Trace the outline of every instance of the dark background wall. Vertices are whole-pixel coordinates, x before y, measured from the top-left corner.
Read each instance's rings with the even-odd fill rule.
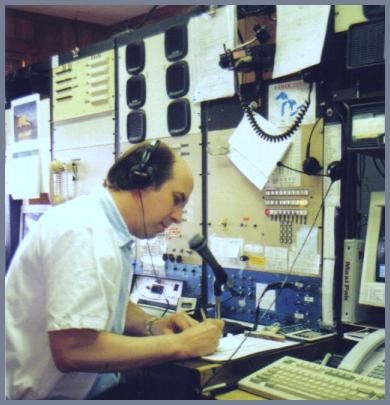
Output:
[[[124,14],[124,20],[111,26],[102,25],[33,13],[17,10],[6,7],[5,12],[5,75],[12,73],[21,68],[36,63],[47,61],[54,55],[66,53],[77,47],[82,48],[110,37],[115,34],[128,29],[134,29],[144,22],[145,15],[138,16],[127,20]],[[152,25],[164,19],[187,12],[195,6],[165,6],[158,8],[151,13],[144,25]]]

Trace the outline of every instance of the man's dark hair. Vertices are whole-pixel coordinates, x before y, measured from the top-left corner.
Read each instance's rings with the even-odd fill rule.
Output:
[[[133,166],[138,164],[142,161],[142,157],[150,142],[143,142],[129,149],[120,156],[116,162],[111,167],[108,172],[107,177],[104,181],[104,186],[114,190],[126,190],[139,189],[140,187],[135,184],[133,184],[130,171]],[[160,142],[159,146],[152,153],[148,162],[148,165],[152,166],[154,171],[154,176],[152,182],[146,186],[151,186],[158,190],[167,180],[172,179],[173,165],[175,161],[175,156],[172,150],[165,144]]]

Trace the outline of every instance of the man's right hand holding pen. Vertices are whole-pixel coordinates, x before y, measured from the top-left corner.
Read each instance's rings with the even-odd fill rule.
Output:
[[[217,349],[224,327],[224,321],[209,318],[186,329],[178,335],[185,341],[182,347],[184,351],[183,358],[194,357],[198,357],[214,353]]]
[[[219,341],[222,335],[224,326],[224,321],[210,318],[206,318],[204,311],[201,311],[203,321],[199,322],[191,317],[184,311],[180,311],[163,318],[155,320],[151,331],[153,335],[164,335],[175,334],[174,339],[177,344],[177,355],[178,359],[193,358],[202,356],[214,353],[218,347]]]

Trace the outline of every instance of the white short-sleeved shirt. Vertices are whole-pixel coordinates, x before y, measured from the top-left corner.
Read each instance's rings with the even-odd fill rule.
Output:
[[[62,373],[55,367],[49,347],[48,332],[72,328],[85,328],[123,333],[130,274],[132,238],[109,192],[102,187],[87,196],[83,196],[48,210],[21,243],[12,261],[6,277],[5,306],[6,336],[6,395],[8,399],[83,399],[94,385],[97,374],[81,372]]]

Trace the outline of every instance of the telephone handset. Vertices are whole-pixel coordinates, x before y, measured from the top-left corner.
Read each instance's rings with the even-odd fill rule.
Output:
[[[362,374],[368,374],[375,365],[384,362],[385,356],[385,351],[384,347],[385,339],[385,329],[380,329],[365,337],[352,348],[339,365],[338,368]]]

